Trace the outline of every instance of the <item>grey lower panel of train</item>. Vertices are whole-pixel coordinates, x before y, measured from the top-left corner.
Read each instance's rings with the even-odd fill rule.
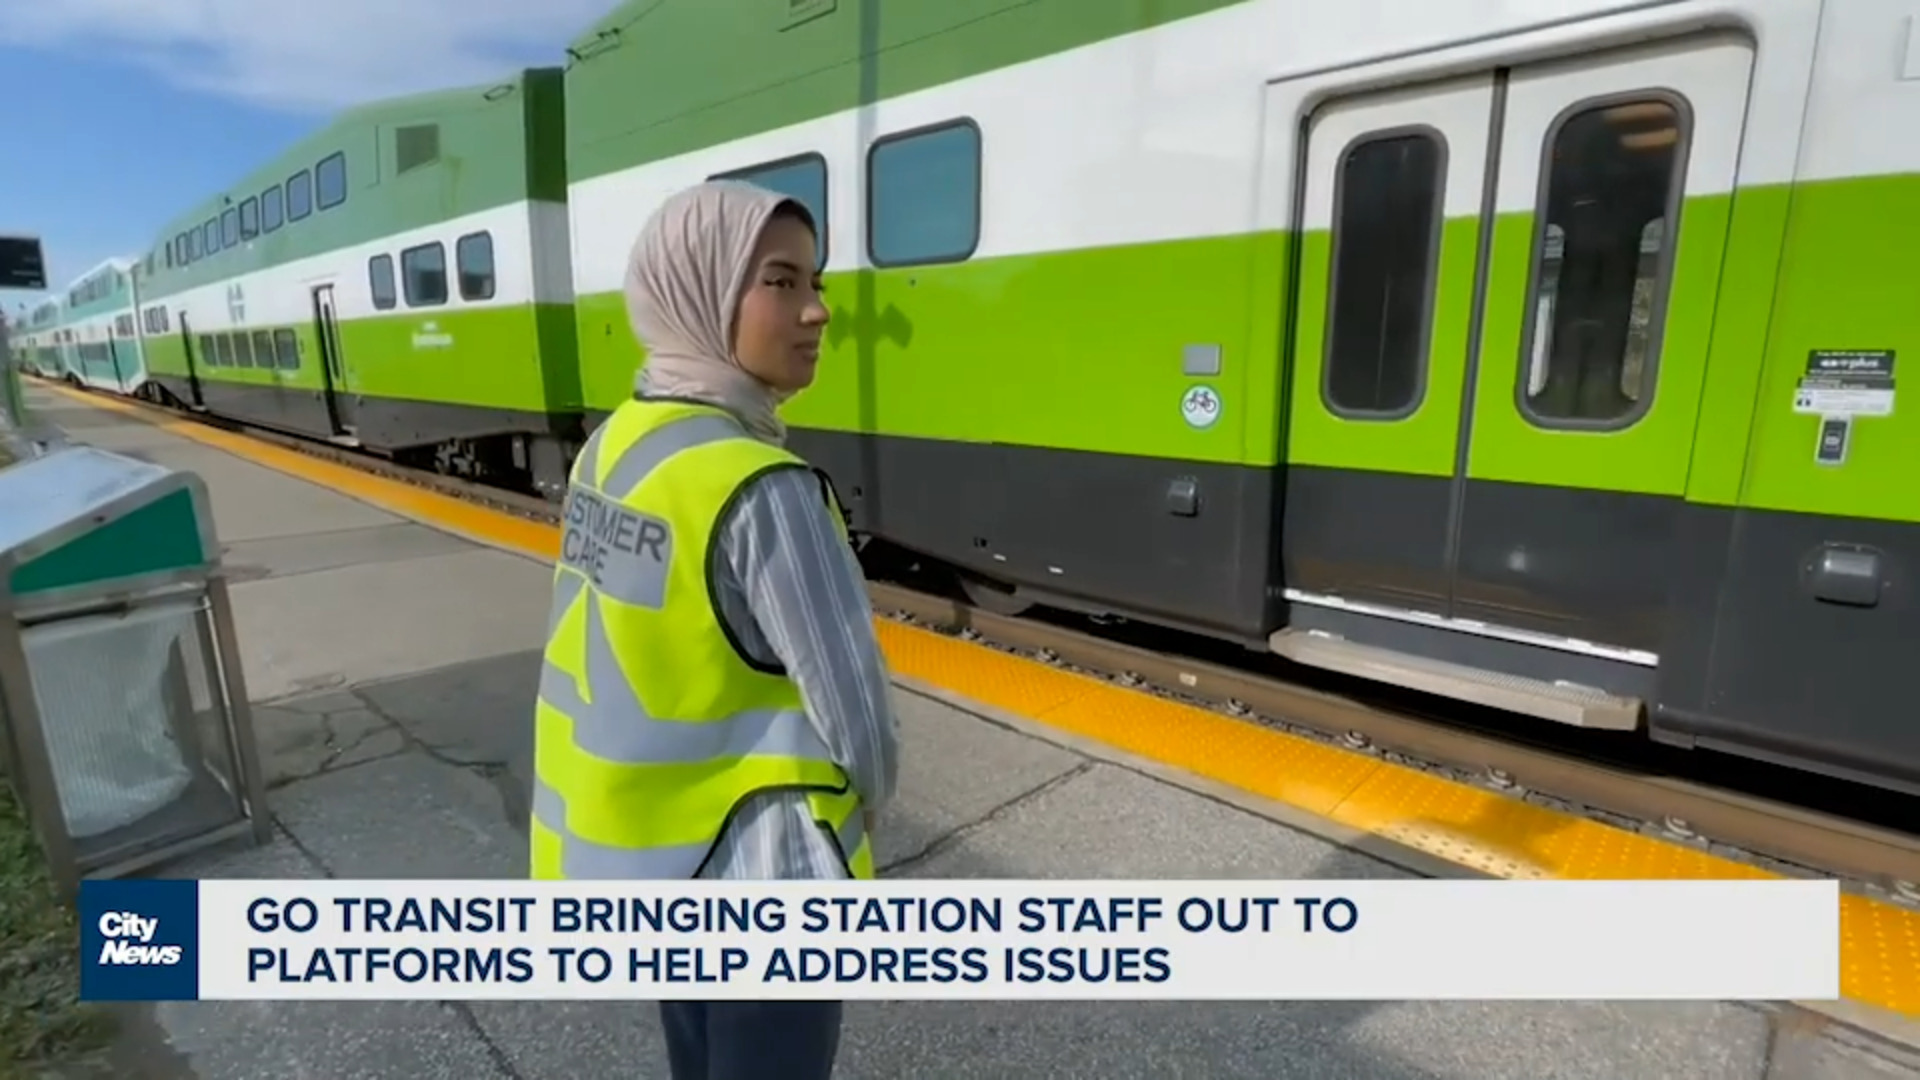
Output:
[[[832,476],[859,529],[957,566],[1125,615],[1252,644],[1284,624],[1334,627],[1358,642],[1530,678],[1576,682],[1646,699],[1654,738],[1711,745],[1901,787],[1920,787],[1920,723],[1908,718],[1920,668],[1904,667],[1920,640],[1920,608],[1911,596],[1920,559],[1920,525],[1706,506],[1628,493],[1470,480],[1457,497],[1449,479],[1297,466],[1274,470],[1163,459],[796,429],[791,446]],[[1394,606],[1658,654],[1658,667],[1286,602],[1286,588]]]

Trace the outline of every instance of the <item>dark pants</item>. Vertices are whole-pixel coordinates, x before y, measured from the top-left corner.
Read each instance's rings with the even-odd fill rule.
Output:
[[[830,1080],[839,1043],[843,1003],[810,1001],[760,1002],[738,1001],[706,1002],[660,1002],[672,1080]]]

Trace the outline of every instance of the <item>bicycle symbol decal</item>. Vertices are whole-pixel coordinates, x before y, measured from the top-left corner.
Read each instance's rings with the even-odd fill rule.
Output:
[[[1190,426],[1201,429],[1212,426],[1218,420],[1222,410],[1222,402],[1212,388],[1204,385],[1188,388],[1181,401],[1182,416]]]

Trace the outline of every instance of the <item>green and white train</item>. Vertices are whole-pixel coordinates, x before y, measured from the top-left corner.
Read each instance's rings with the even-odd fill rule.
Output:
[[[10,340],[21,370],[52,380],[66,377],[66,366],[58,335],[62,305],[58,297],[48,297],[31,307],[17,325],[10,329]]]
[[[147,383],[144,354],[145,340],[136,327],[136,262],[126,258],[109,259],[85,273],[70,287],[62,301],[60,327],[64,334],[63,355],[69,379],[88,387],[144,397]]]
[[[78,386],[142,397],[153,397],[145,369],[144,338],[135,325],[138,265],[132,259],[114,258],[103,262],[75,279],[63,293],[41,301],[28,312],[12,341],[21,369]]]
[[[831,475],[861,534],[948,564],[997,607],[1043,603],[1196,630],[1317,665],[1557,721],[1647,734],[1920,791],[1915,643],[1920,641],[1920,418],[1895,406],[1894,363],[1920,344],[1920,9],[1910,0],[1360,0],[644,0],[617,8],[546,67],[487,86],[362,107],[177,219],[145,258],[139,325],[157,386],[187,405],[558,494],[574,448],[627,393],[639,358],[618,296],[625,256],[643,219],[667,192],[715,175],[749,176],[807,202],[820,220],[833,320],[817,386],[788,407],[794,447]]]

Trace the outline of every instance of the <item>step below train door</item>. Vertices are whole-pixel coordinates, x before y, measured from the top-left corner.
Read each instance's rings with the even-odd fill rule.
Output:
[[[1412,167],[1392,174],[1399,195],[1335,158],[1319,132],[1342,115],[1337,103],[1316,119],[1307,153],[1307,247],[1302,269],[1285,539],[1290,626],[1274,637],[1275,651],[1312,664],[1571,724],[1618,729],[1638,727],[1656,675],[1727,232],[1752,56],[1746,41],[1692,38],[1493,72],[1480,125],[1475,167],[1450,158],[1447,181],[1474,167],[1478,181],[1448,193],[1436,251],[1418,248]],[[1321,204],[1332,233],[1316,265],[1312,215]],[[1349,188],[1380,204],[1370,220],[1340,205]],[[1403,112],[1441,99],[1437,88],[1396,105]],[[1315,312],[1323,310],[1324,340],[1312,339]],[[1398,241],[1380,223],[1400,221]],[[1323,277],[1332,298],[1313,295]]]

